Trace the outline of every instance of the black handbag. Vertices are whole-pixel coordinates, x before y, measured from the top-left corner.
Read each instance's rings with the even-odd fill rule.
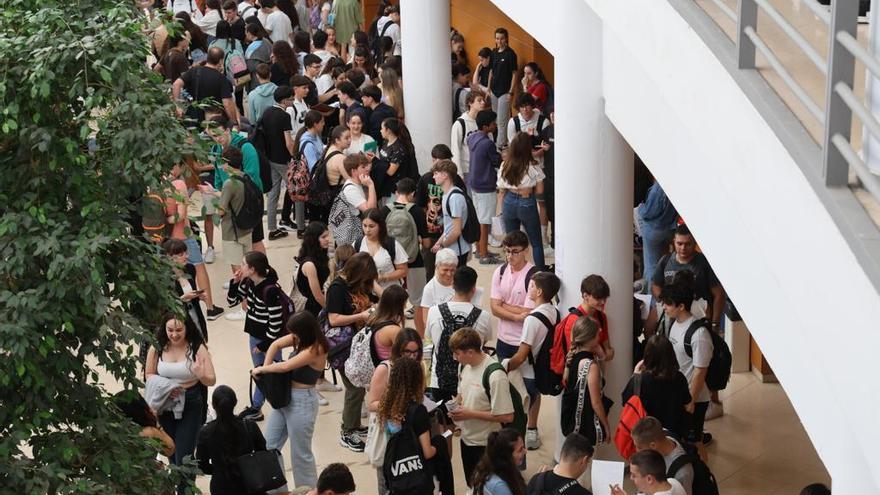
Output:
[[[286,480],[280,460],[280,453],[277,449],[258,451],[254,451],[253,442],[248,432],[248,437],[251,452],[240,456],[234,460],[241,480],[247,494],[263,494],[268,491],[278,488],[286,484]]]
[[[252,374],[249,389],[251,400],[253,400],[253,384],[255,383],[266,399],[274,409],[279,409],[285,407],[290,403],[291,395],[291,372],[283,373],[264,373],[254,377]]]

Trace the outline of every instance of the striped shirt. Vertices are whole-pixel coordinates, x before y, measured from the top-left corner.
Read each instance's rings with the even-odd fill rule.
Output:
[[[271,271],[269,276],[261,282],[255,285],[252,280],[247,278],[238,283],[231,279],[227,297],[227,301],[230,307],[237,305],[246,300],[247,304],[247,311],[244,331],[254,337],[268,344],[280,337],[283,324],[283,314],[280,297],[281,288],[277,283],[277,276]]]

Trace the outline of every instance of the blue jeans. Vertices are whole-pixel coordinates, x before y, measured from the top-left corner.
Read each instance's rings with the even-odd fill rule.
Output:
[[[540,269],[545,268],[545,261],[542,240],[540,220],[538,210],[537,201],[534,194],[524,198],[512,191],[507,191],[504,196],[502,212],[505,234],[520,229],[521,224],[525,228],[533,253],[534,264]]]
[[[195,450],[198,433],[201,427],[204,408],[202,396],[202,387],[197,384],[185,390],[185,400],[183,414],[180,419],[175,419],[172,411],[166,411],[158,418],[160,424],[167,434],[175,441],[175,452],[169,459],[172,465],[183,465],[184,458],[191,456]],[[183,481],[178,488],[178,493],[183,493],[185,484]]]
[[[252,358],[252,362],[255,367],[263,365],[265,358],[265,352],[259,351],[253,352],[257,345],[263,342],[262,340],[258,339],[253,336],[249,335],[249,347],[248,351]],[[254,408],[258,410],[261,409],[265,401],[265,399],[259,387],[254,387],[254,391],[252,403]],[[281,353],[277,352],[274,358],[274,362],[281,362]]]
[[[669,246],[672,236],[672,231],[666,230],[656,230],[649,227],[642,221],[640,224],[643,242],[643,255],[644,267],[643,276],[645,280],[645,288],[644,293],[650,293],[651,280],[657,263],[662,256],[669,252]]]
[[[317,482],[317,473],[315,460],[312,450],[312,441],[318,408],[318,396],[315,388],[303,389],[297,389],[291,388],[291,401],[286,407],[272,410],[266,426],[266,445],[269,450],[276,449],[280,451],[290,436],[290,451],[294,482],[296,487],[304,486],[315,487]]]

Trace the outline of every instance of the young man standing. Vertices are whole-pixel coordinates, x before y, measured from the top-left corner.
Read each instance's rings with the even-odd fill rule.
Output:
[[[510,108],[511,100],[517,81],[518,62],[516,53],[509,47],[508,32],[505,28],[496,28],[495,34],[496,49],[492,52],[491,70],[489,77],[489,85],[492,109],[497,113],[497,125],[498,131],[497,143],[500,148],[506,147],[508,143],[508,137],[505,132],[510,116]]]
[[[538,272],[533,275],[529,283],[528,296],[536,305],[532,313],[527,316],[523,323],[519,347],[514,356],[507,362],[507,371],[519,369],[523,377],[524,383],[530,398],[530,408],[528,412],[528,421],[525,442],[527,450],[535,450],[541,447],[541,442],[537,428],[537,424],[541,402],[541,394],[537,387],[535,380],[535,373],[532,360],[539,353],[543,346],[553,344],[544,342],[550,328],[555,328],[560,319],[559,312],[553,305],[551,301],[558,293],[561,283],[558,277],[551,272]]]
[[[353,245],[363,234],[360,218],[363,212],[377,206],[377,198],[374,184],[370,176],[371,163],[364,154],[359,153],[344,157],[343,166],[349,177],[343,184],[339,193],[347,204],[349,208],[349,218],[357,220],[347,225],[336,224],[332,217],[328,226],[336,245],[347,244]],[[366,187],[367,194],[363,193]]]
[[[259,85],[248,93],[249,118],[252,123],[258,122],[264,111],[275,104],[274,96],[274,92],[277,88],[277,84],[270,82],[271,72],[271,68],[269,64],[261,63],[256,66],[256,75]]]
[[[582,316],[588,316],[596,322],[600,329],[599,338],[600,349],[597,358],[601,361],[611,361],[614,356],[614,350],[610,343],[607,317],[604,313],[604,309],[607,299],[610,295],[610,288],[604,278],[593,273],[582,280],[580,288],[582,299],[581,304],[566,316],[562,321],[564,334],[570,338],[572,328],[576,320]],[[562,373],[561,369],[555,371]]]
[[[430,250],[435,254],[441,249],[447,247],[453,250],[459,258],[459,267],[467,264],[471,248],[470,244],[462,238],[462,231],[465,224],[468,220],[468,210],[466,200],[464,196],[465,192],[455,185],[455,179],[458,175],[456,166],[451,160],[441,160],[433,165],[432,169],[434,181],[443,191],[443,195],[441,203],[441,209],[443,217],[443,233]]]
[[[430,249],[443,233],[443,220],[442,203],[443,189],[435,183],[433,176],[433,172],[430,170],[421,176],[417,184],[415,203],[425,211],[430,246],[422,251],[426,266],[426,279],[430,280],[434,277],[435,267],[435,253]],[[444,144],[437,144],[431,150],[432,166],[441,160],[449,160],[452,156],[451,150]],[[465,191],[466,187],[461,178],[456,175],[454,185]]]
[[[499,360],[513,357],[519,348],[521,340],[524,321],[535,307],[535,302],[528,297],[528,287],[532,276],[537,272],[537,268],[529,259],[529,242],[526,234],[519,230],[508,233],[502,243],[507,261],[496,269],[493,275],[491,293],[491,306],[493,315],[499,318],[496,352]]]
[[[682,373],[687,378],[691,395],[694,401],[693,422],[687,439],[700,447],[713,441],[711,434],[703,432],[703,427],[710,400],[710,392],[704,384],[714,349],[709,329],[703,326],[696,329],[691,338],[691,355],[689,356],[685,347],[685,335],[691,326],[697,319],[689,312],[695,294],[684,284],[668,284],[662,290],[659,298],[663,304],[665,315],[672,323],[668,337],[673,346]]]
[[[469,69],[464,64],[454,63],[452,66],[452,73],[453,119],[457,118],[462,114],[468,111],[468,106],[466,102],[466,98],[470,91],[468,86],[469,84]]]
[[[351,112],[358,111],[365,112],[361,115],[367,115],[367,112],[359,100],[360,96],[356,86],[349,81],[343,81],[337,85],[337,92],[340,103],[340,122],[346,123]],[[365,123],[369,119],[364,119]]]
[[[400,8],[396,5],[391,5],[385,9],[385,15],[378,19],[376,27],[379,34],[385,33],[383,36],[391,38],[393,42],[393,55],[397,56],[401,56],[401,41],[400,18]]]
[[[321,71],[322,62],[321,58],[313,53],[308,53],[303,58],[303,75],[307,77],[308,81],[308,92],[304,99],[306,103],[309,107],[315,106],[321,102],[320,96],[321,97],[325,95],[318,95],[317,87],[315,80],[318,78]]]
[[[290,36],[293,30],[289,17],[283,12],[277,8],[275,0],[261,0],[260,4],[262,7],[261,13],[258,15],[266,31],[270,36],[271,42],[284,41],[291,44]]]
[[[508,142],[511,141],[517,132],[524,132],[532,136],[534,144],[540,144],[540,132],[549,125],[549,120],[536,109],[534,97],[528,93],[522,93],[517,99],[517,107],[518,111],[517,115],[511,118],[506,129]]]
[[[561,449],[559,462],[553,469],[536,474],[529,482],[526,491],[526,495],[543,495],[547,494],[560,495],[593,495],[589,491],[579,484],[578,480],[588,469],[594,450],[588,439],[577,432],[573,432],[566,437]]]
[[[291,135],[295,136],[304,124],[305,115],[310,110],[305,100],[309,91],[310,80],[305,76],[296,74],[291,77],[291,81],[293,96],[293,101],[286,109],[291,119]]]
[[[500,262],[500,258],[488,252],[488,245],[492,222],[497,206],[497,171],[502,159],[491,137],[496,129],[496,114],[490,110],[483,110],[478,112],[475,123],[477,130],[469,134],[467,138],[467,147],[471,165],[471,172],[467,178],[468,185],[480,225],[480,237],[477,244],[478,256],[480,264],[496,264]]]
[[[633,428],[631,434],[635,446],[638,451],[649,450],[655,450],[663,456],[667,473],[675,460],[687,453],[675,438],[667,436],[660,421],[653,417],[648,416],[638,421]],[[686,462],[672,475],[682,486],[688,495],[692,495],[692,489],[694,477],[694,470],[691,462]]]
[[[245,201],[245,193],[244,174],[242,170],[242,152],[234,147],[227,147],[223,152],[223,158],[226,162],[225,169],[229,176],[223,184],[218,210],[221,216],[221,225],[223,245],[223,253],[234,274],[240,267],[241,261],[246,253],[252,250],[251,231],[238,228],[234,223],[234,213],[240,211]]]
[[[312,53],[321,59],[321,65],[320,70],[323,71],[328,60],[334,56],[331,53],[325,49],[328,38],[328,36],[323,30],[316,30],[312,37],[313,50]]]
[[[649,495],[686,495],[685,491],[679,482],[675,478],[666,479],[665,465],[662,455],[652,450],[646,450],[635,453],[630,459],[630,477],[640,494]],[[618,484],[611,488],[611,495],[628,495]]]
[[[459,394],[449,415],[461,429],[461,457],[466,483],[471,486],[474,469],[485,451],[489,434],[502,428],[502,424],[512,422],[514,417],[514,409],[507,376],[503,369],[498,369],[488,375],[489,389],[488,397],[483,384],[483,378],[489,365],[497,362],[482,351],[482,338],[475,330],[468,328],[461,328],[454,333],[448,342],[454,357],[462,366],[458,388]]]
[[[467,181],[468,175],[470,168],[470,154],[467,139],[469,135],[479,129],[476,120],[478,113],[485,108],[485,96],[481,93],[474,91],[469,91],[466,95],[464,99],[466,103],[466,111],[460,115],[452,125],[451,134],[452,160],[460,167],[462,177]]]
[[[369,85],[361,90],[363,105],[370,109],[369,121],[366,126],[365,132],[375,140],[380,148],[384,143],[384,139],[381,132],[381,124],[387,118],[396,118],[397,114],[394,108],[381,101],[382,95],[381,89],[374,85]]]
[[[215,46],[208,49],[206,64],[202,66],[193,67],[182,74],[172,85],[172,99],[179,102],[181,93],[184,89],[192,96],[194,102],[203,102],[211,99],[216,105],[221,103],[228,118],[234,122],[239,123],[239,117],[233,94],[233,87],[231,82],[223,73],[225,52],[220,48]],[[205,120],[205,110],[195,107],[190,107],[186,112],[188,118],[194,121],[193,123],[198,126]],[[179,107],[178,112],[181,117],[184,113],[183,108]]]
[[[222,5],[224,19],[228,22],[232,30],[232,34],[233,38],[239,40],[243,45],[245,42],[245,21],[239,15],[238,10],[238,6],[235,0],[225,0]]]
[[[294,150],[294,140],[291,119],[286,109],[292,105],[292,95],[291,88],[287,86],[277,87],[274,93],[275,105],[265,110],[262,116],[262,122],[265,135],[266,147],[265,151],[272,170],[273,185],[269,192],[267,209],[268,217],[267,223],[269,232],[268,240],[275,240],[289,235],[286,231],[277,227],[277,204],[286,180],[287,167]],[[295,230],[290,221],[290,201],[286,200],[282,211],[281,226],[286,227],[291,231]],[[283,195],[288,198],[287,194]]]

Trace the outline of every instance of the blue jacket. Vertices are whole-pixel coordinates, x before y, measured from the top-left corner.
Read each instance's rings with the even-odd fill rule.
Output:
[[[469,189],[475,192],[486,193],[496,191],[497,169],[501,162],[501,157],[497,150],[494,141],[485,133],[478,130],[469,134],[467,138],[467,143],[470,155],[470,168],[467,179]]]
[[[653,185],[649,188],[645,202],[639,205],[637,212],[643,223],[643,226],[653,230],[664,231],[674,230],[676,224],[678,215],[676,210],[659,184],[656,180]]]

